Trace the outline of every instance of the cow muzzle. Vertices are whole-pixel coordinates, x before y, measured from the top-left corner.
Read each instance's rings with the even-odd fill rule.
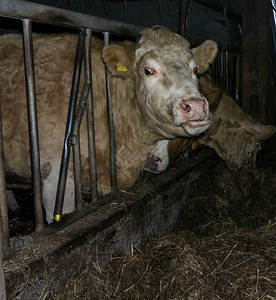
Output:
[[[208,103],[206,99],[198,98],[190,98],[188,99],[182,99],[178,100],[175,106],[174,113],[175,120],[174,121],[176,126],[190,127],[191,128],[206,127],[207,130],[211,124],[209,117],[209,107]]]

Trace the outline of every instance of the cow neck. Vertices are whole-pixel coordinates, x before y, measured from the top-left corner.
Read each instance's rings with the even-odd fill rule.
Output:
[[[152,132],[149,126],[149,123],[141,115],[140,118],[140,125],[137,131],[136,130],[137,136],[138,140],[139,138],[140,143],[151,150],[152,148],[158,141],[163,139],[162,137]]]

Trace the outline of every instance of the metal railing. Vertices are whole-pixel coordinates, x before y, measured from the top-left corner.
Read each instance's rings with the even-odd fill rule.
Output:
[[[74,173],[76,193],[76,205],[77,209],[81,209],[83,203],[80,189],[81,185],[81,169],[79,139],[79,128],[85,107],[87,112],[87,124],[88,138],[90,186],[91,196],[91,201],[96,200],[98,195],[97,190],[97,184],[95,139],[93,113],[93,96],[91,58],[91,41],[92,31],[103,32],[105,46],[109,44],[110,34],[114,34],[128,36],[138,36],[140,32],[143,28],[141,27],[121,22],[83,14],[34,3],[26,2],[22,0],[1,0],[0,5],[0,16],[11,19],[18,19],[22,20],[23,26],[23,31],[25,71],[28,110],[29,130],[31,149],[32,178],[34,195],[35,211],[35,227],[37,232],[43,230],[44,222],[41,195],[41,185],[40,162],[37,119],[34,64],[32,44],[32,22],[58,25],[63,27],[76,28],[80,30],[74,69],[64,143],[60,170],[59,183],[57,189],[55,212],[55,220],[59,220],[61,215],[71,146],[73,146],[74,152]],[[110,165],[111,187],[113,191],[117,191],[116,166],[115,131],[112,112],[110,91],[107,70],[106,71],[106,89],[108,113],[110,133]],[[1,213],[3,240],[4,247],[9,247],[9,242],[8,219],[6,200],[6,189],[4,161],[0,159],[0,171]],[[79,89],[80,76],[83,59],[84,61],[84,71],[85,83],[83,87],[81,98],[77,108],[77,97]],[[0,151],[3,155],[3,149],[2,130],[0,136]]]
[[[90,190],[90,200],[94,201],[98,198],[97,185],[95,139],[93,115],[93,94],[91,62],[91,42],[92,31],[103,33],[104,45],[109,45],[110,34],[117,34],[127,36],[138,36],[143,28],[141,27],[121,22],[83,14],[66,10],[20,0],[0,0],[0,16],[5,18],[22,20],[25,58],[25,65],[28,107],[29,113],[29,123],[33,185],[35,209],[35,225],[37,232],[43,229],[44,221],[41,200],[41,180],[36,105],[35,82],[32,43],[32,22],[50,24],[70,28],[76,28],[80,30],[73,77],[66,129],[57,194],[55,210],[55,219],[59,221],[61,214],[71,146],[73,147],[74,163],[74,174],[76,193],[76,209],[81,209],[83,204],[81,190],[81,171],[79,140],[79,127],[85,108],[87,113]],[[227,92],[239,101],[240,89],[241,55],[228,49],[219,51],[216,61],[212,66],[211,72],[217,84],[224,86]],[[116,164],[115,131],[111,103],[109,82],[106,69],[106,91],[110,136],[110,180],[112,190],[116,192],[117,187]],[[0,203],[4,246],[9,247],[8,217],[5,192],[6,188],[4,162],[0,160],[0,187],[1,199]],[[77,108],[77,98],[79,87],[79,79],[83,61],[85,82],[81,98]],[[0,134],[0,150],[3,154],[2,139],[2,134]]]
[[[242,55],[239,49],[230,49],[225,50],[224,47],[218,47],[220,48],[218,52],[217,57],[215,61],[211,66],[210,72],[211,72],[213,79],[219,86],[224,87],[225,91],[230,95],[240,104],[242,96],[242,86],[241,82],[242,78]]]

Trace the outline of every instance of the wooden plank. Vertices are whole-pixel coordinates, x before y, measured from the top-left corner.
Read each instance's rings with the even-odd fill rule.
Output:
[[[252,95],[257,95],[257,81],[256,70],[257,72],[256,64],[257,50],[256,29],[255,6],[255,1],[245,0],[242,7],[243,13],[242,23],[243,35],[243,40],[242,44],[243,50],[243,107],[247,112],[251,112],[251,99]]]
[[[226,2],[219,0],[194,0],[194,1],[214,10],[224,14],[227,18],[233,20],[237,21],[241,21],[241,14],[239,10],[240,7],[239,2],[240,1],[235,1],[233,0]]]
[[[270,44],[270,23],[269,4],[270,0],[265,0],[261,1],[256,1],[256,14],[257,30],[256,34],[257,38],[258,70],[258,85],[259,113],[263,120],[268,121],[268,114],[269,92],[269,85],[270,80],[269,75],[269,64],[271,47]]]
[[[269,24],[270,20],[268,6],[269,8],[269,0],[257,1],[259,0],[243,0],[243,17],[242,21],[243,33],[243,108],[248,112],[260,115],[265,122],[268,117],[267,109],[269,85],[269,69],[268,65],[270,52],[269,40],[270,30]]]

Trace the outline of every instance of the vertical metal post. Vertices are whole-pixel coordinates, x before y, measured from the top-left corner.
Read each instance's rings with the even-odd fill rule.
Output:
[[[82,186],[82,175],[81,162],[80,139],[80,133],[79,135],[81,121],[83,116],[84,111],[86,106],[88,95],[90,91],[91,86],[89,83],[85,83],[82,92],[75,117],[72,135],[72,139],[74,163],[74,176],[75,190],[76,204],[77,210],[80,210],[83,206],[83,202],[81,190]]]
[[[107,67],[106,66],[105,72],[106,70],[106,87],[107,107],[108,117],[109,121],[110,141],[110,171],[111,187],[113,191],[117,191],[117,181],[116,160],[116,153],[115,134],[115,130],[113,116],[111,103],[111,99],[110,86]],[[104,32],[104,46],[110,45],[109,44],[110,37],[108,32]]]
[[[222,74],[221,70],[222,72],[221,67],[221,51],[218,51],[218,77],[219,75],[218,80],[218,82],[221,87],[222,84]]]
[[[1,104],[0,106],[0,210],[1,216],[0,220],[2,232],[2,242],[4,247],[8,247],[10,246],[9,235],[9,227],[8,214],[6,194],[6,187],[5,172],[4,159],[3,140],[2,127],[2,123]],[[2,251],[2,247],[1,246],[0,251]]]
[[[225,86],[225,79],[224,74],[225,76],[224,71],[224,52],[225,51],[221,50],[220,57],[220,65],[221,71],[220,75],[222,82],[221,84],[224,88]]]
[[[84,45],[84,35],[82,30],[79,35],[74,70],[70,98],[68,112],[65,134],[65,138],[64,143],[60,169],[58,185],[57,190],[55,208],[54,213],[56,221],[60,221],[63,205],[67,174],[69,162],[71,141],[70,140],[72,133],[77,100],[81,71],[82,62]]]
[[[94,116],[93,93],[92,77],[91,58],[91,43],[92,29],[86,29],[85,45],[84,56],[84,68],[85,82],[90,84],[91,88],[88,97],[86,106],[87,110],[87,121],[88,141],[89,163],[90,186],[91,196],[91,201],[95,202],[98,196],[97,187],[97,175],[96,154],[95,139]]]
[[[221,76],[220,71],[220,51],[218,51],[216,62],[216,78],[217,82],[216,80],[217,85],[220,85],[221,83],[220,77],[221,78],[220,74]]]
[[[240,89],[240,73],[241,75],[240,68],[240,60],[241,58],[239,54],[236,54],[236,72],[235,89],[235,100],[239,102],[240,98],[239,96],[240,94],[239,95]],[[240,103],[238,104],[243,104],[241,103]]]
[[[38,134],[37,115],[36,102],[35,85],[34,62],[33,54],[32,35],[31,27],[32,27],[31,21],[27,19],[23,19],[23,36],[25,69],[26,85],[27,96],[28,116],[29,125],[30,145],[31,158],[32,172],[32,178],[34,198],[35,214],[35,223],[37,231],[42,231],[44,224],[42,202],[41,181],[40,164],[39,145]]]
[[[229,79],[229,55],[228,51],[225,51],[225,73],[226,89],[227,93],[230,93],[230,89],[229,86],[230,88]]]

